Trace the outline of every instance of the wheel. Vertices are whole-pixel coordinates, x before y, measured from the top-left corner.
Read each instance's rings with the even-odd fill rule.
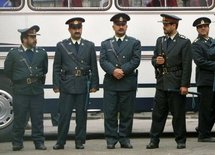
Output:
[[[12,129],[14,117],[13,111],[12,100],[12,91],[10,82],[7,78],[3,77],[0,77],[0,82],[1,80],[0,87],[0,142],[6,141],[10,141],[12,137]]]

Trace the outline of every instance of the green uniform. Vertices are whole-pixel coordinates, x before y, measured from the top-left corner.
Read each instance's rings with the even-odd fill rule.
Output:
[[[134,38],[127,36],[126,36],[119,47],[115,38],[111,38],[106,40],[101,43],[100,64],[102,68],[106,73],[105,75],[103,84],[104,88],[104,105],[105,127],[105,134],[108,145],[115,145],[119,141],[121,145],[129,143],[129,136],[132,131],[133,117],[134,107],[136,95],[137,83],[137,74],[135,71],[138,66],[139,66],[141,58],[141,46],[140,42]],[[121,68],[125,75],[122,79],[116,79],[112,74],[115,68]],[[118,110],[120,114],[119,117],[119,125],[118,122]]]

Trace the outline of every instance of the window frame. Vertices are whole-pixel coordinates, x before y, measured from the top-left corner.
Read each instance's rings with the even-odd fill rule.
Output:
[[[200,11],[212,10],[215,6],[215,0],[212,0],[212,5],[209,7],[204,6],[198,7],[123,7],[118,4],[118,1],[120,0],[115,0],[115,5],[118,10],[125,11],[198,11],[202,10]]]
[[[16,7],[0,7],[0,12],[3,11],[18,11],[22,10],[25,5],[25,0],[20,0],[21,2],[20,6]]]
[[[113,2],[113,0],[109,0],[109,5],[108,3],[107,7],[62,7],[64,6],[58,7],[35,7],[32,5],[31,0],[27,0],[28,7],[32,10],[35,11],[105,11],[109,10],[112,6]]]

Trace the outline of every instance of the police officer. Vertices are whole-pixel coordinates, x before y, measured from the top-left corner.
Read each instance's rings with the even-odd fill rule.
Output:
[[[192,43],[192,53],[194,61],[196,65],[196,80],[197,90],[201,93],[200,97],[199,112],[198,135],[198,142],[215,142],[215,139],[211,137],[211,130],[214,124],[215,118],[215,95],[213,91],[214,72],[215,70],[215,61],[210,59],[212,58],[209,55],[209,51],[211,47],[212,38],[210,37],[209,36],[209,26],[211,22],[210,18],[204,17],[200,17],[193,22],[193,26],[196,27],[197,33],[198,31],[198,36],[196,40]]]
[[[121,143],[121,148],[128,148],[130,149],[134,147],[130,143],[129,136],[132,131],[133,117],[134,107],[136,94],[137,84],[137,75],[136,68],[139,66],[141,57],[141,45],[139,41],[132,37],[126,35],[127,26],[127,22],[131,19],[126,13],[120,13],[113,16],[109,21],[113,21],[113,29],[115,32],[115,36],[110,38],[106,40],[101,43],[100,64],[102,68],[106,73],[104,79],[104,108],[105,130],[105,135],[108,149],[114,149],[117,142]],[[119,125],[118,122],[118,115],[119,117]]]
[[[156,87],[156,91],[154,101],[154,106],[152,114],[152,122],[150,134],[151,139],[149,143],[146,148],[149,149],[159,148],[159,138],[163,131],[165,124],[169,111],[170,111],[173,117],[172,123],[175,136],[175,140],[177,143],[177,149],[182,149],[186,147],[186,137],[185,114],[185,108],[186,96],[185,96],[188,92],[188,88],[190,85],[191,70],[192,66],[191,49],[191,44],[190,40],[181,35],[177,31],[178,23],[181,18],[173,15],[165,14],[161,14],[164,32],[165,36],[162,36],[157,39],[156,45],[152,59],[152,64],[156,70],[156,81],[157,79]]]
[[[56,145],[52,148],[56,150],[60,149],[64,149],[64,145],[66,144],[66,140],[69,129],[71,116],[73,109],[75,109],[76,115],[75,143],[76,149],[84,149],[84,146],[86,138],[86,126],[87,114],[86,107],[88,103],[89,97],[89,92],[96,92],[99,88],[99,82],[97,66],[97,62],[95,48],[94,43],[84,39],[81,37],[82,33],[82,23],[85,22],[85,19],[79,17],[75,17],[70,19],[65,23],[69,25],[68,31],[70,32],[71,37],[62,41],[57,44],[53,67],[53,78],[54,92],[60,92],[60,102],[59,107],[60,111],[60,115],[58,127],[58,136]]]
[[[13,139],[12,143],[13,147],[13,151],[20,151],[23,147],[23,138],[26,122],[27,114],[30,113],[31,120],[32,124],[32,138],[35,145],[35,149],[42,150],[46,150],[44,143],[44,138],[43,115],[44,93],[43,89],[45,80],[45,75],[48,69],[48,59],[46,51],[44,49],[36,47],[37,41],[36,37],[39,30],[39,26],[35,25],[31,27],[17,30],[21,33],[21,40],[22,44],[20,47],[11,49],[8,54],[5,61],[4,66],[5,73],[11,80],[13,84],[13,104],[14,116],[13,135]]]

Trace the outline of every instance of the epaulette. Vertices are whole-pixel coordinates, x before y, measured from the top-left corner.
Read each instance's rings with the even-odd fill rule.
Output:
[[[199,41],[200,38],[196,38],[193,42],[195,42]]]
[[[186,36],[179,34],[179,37],[184,39],[188,39]]]

